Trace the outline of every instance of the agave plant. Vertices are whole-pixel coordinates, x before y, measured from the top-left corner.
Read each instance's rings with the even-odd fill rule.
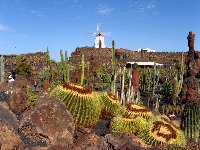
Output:
[[[99,99],[96,93],[89,89],[82,86],[70,83],[65,83],[65,84],[57,86],[56,88],[52,90],[51,95],[52,96],[58,96],[59,98],[64,101],[68,110],[69,110],[73,117],[75,121],[76,125],[81,126],[90,127],[94,125],[98,121],[101,110],[101,107]]]

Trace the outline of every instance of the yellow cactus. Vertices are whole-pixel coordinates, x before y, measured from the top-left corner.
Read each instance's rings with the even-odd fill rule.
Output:
[[[74,119],[76,124],[79,126],[91,127],[92,126],[98,121],[101,110],[101,107],[99,99],[96,93],[91,90],[79,85],[74,84],[70,83],[65,83],[67,84],[60,85],[55,88],[50,94],[53,96],[58,96],[64,102],[65,102],[67,108],[70,112],[72,115]]]

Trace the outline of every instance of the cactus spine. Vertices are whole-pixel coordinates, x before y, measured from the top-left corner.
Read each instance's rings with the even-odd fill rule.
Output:
[[[1,81],[2,83],[5,79],[5,70],[4,57],[1,55],[0,61],[1,65]]]

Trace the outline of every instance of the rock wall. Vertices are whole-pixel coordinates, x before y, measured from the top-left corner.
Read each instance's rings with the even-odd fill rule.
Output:
[[[24,55],[27,59],[31,61],[33,65],[33,75],[36,75],[38,71],[39,71],[46,65],[46,61],[45,61],[47,54],[46,52],[38,52],[34,53],[23,54],[17,55],[6,55],[0,54],[0,57],[3,56],[5,60],[5,78],[6,80],[9,74],[10,76],[12,69],[13,68],[15,67],[14,62],[17,56],[19,56]],[[0,72],[1,70],[1,64],[0,66]],[[1,77],[1,71],[0,73],[0,79]]]
[[[73,69],[70,72],[70,81],[75,82],[80,81],[81,73],[80,67],[81,61],[81,56],[84,55],[84,57],[85,63],[89,63],[90,68],[90,72],[96,72],[96,71],[100,65],[105,64],[109,70],[111,67],[112,52],[111,48],[103,48],[83,47],[78,47],[72,54],[70,60],[71,65]],[[125,49],[116,49],[116,56],[123,55],[123,57],[120,57],[125,59],[117,59],[116,62],[118,65],[125,64],[130,61],[155,61],[159,63],[162,63],[166,65],[172,65],[176,60],[181,59],[182,53],[183,52],[150,52],[140,51],[142,52],[133,51]],[[184,51],[184,57],[187,55],[186,51],[185,53]]]

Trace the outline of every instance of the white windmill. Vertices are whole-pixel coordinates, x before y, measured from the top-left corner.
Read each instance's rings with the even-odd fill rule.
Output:
[[[97,23],[97,33],[93,32],[95,33],[86,33],[89,34],[95,35],[94,47],[97,48],[106,48],[105,41],[104,40],[104,36],[111,36],[111,33],[110,32],[104,33],[102,33],[101,23]]]

